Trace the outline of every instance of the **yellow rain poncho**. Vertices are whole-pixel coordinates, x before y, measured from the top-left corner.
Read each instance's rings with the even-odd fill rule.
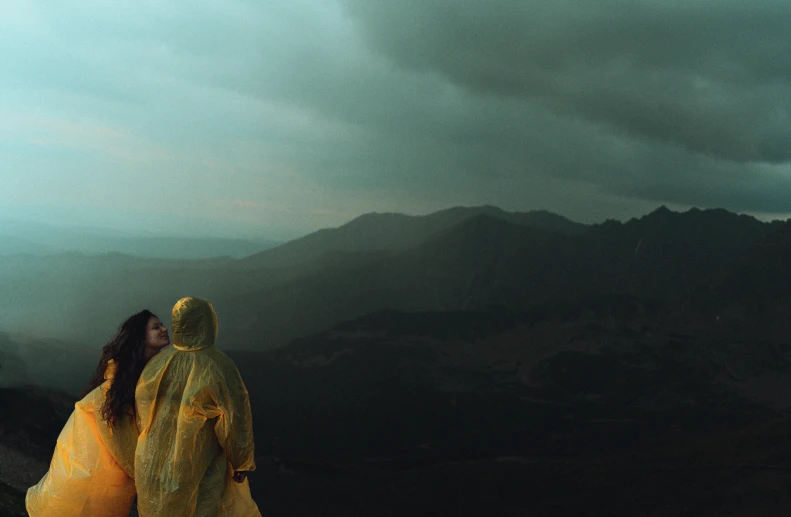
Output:
[[[135,478],[138,495],[138,510],[141,517],[260,517],[260,512],[251,497],[248,480],[238,484],[232,478],[234,471],[251,471],[255,469],[252,419],[247,390],[233,361],[214,346],[218,328],[216,312],[208,301],[195,298],[184,298],[174,306],[172,314],[173,346],[164,349],[148,363],[138,383],[135,396],[140,433],[135,456]]]
[[[37,485],[27,490],[26,507],[30,517],[128,517],[135,495],[135,485],[133,479],[133,463],[138,430],[132,417],[117,421],[112,429],[102,420],[101,410],[106,394],[115,375],[116,365],[111,360],[105,372],[105,382],[75,404],[75,408],[59,436],[49,470]]]

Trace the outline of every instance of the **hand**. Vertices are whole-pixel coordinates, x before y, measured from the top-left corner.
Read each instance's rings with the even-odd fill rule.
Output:
[[[235,471],[233,475],[233,480],[238,483],[243,483],[249,473],[246,471]]]

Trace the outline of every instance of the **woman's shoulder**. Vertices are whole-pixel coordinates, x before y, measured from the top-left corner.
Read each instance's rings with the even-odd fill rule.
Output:
[[[102,386],[98,386],[89,392],[81,399],[75,403],[75,409],[83,411],[88,410],[93,411],[97,407],[101,407],[104,401],[105,391]]]
[[[117,371],[117,364],[115,360],[110,359],[105,369],[104,376],[105,382],[96,387],[84,396],[81,400],[76,403],[76,407],[82,409],[88,409],[92,407],[99,407],[103,404],[106,393],[114,379]]]
[[[107,364],[104,374],[104,379],[107,380],[112,381],[115,377],[117,370],[117,363],[114,359],[110,359]]]

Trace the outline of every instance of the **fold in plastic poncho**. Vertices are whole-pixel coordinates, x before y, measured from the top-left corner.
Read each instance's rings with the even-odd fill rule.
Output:
[[[59,436],[49,470],[37,485],[27,490],[26,507],[30,517],[128,517],[135,494],[135,485],[133,479],[133,463],[137,438],[137,428],[132,417],[117,421],[112,429],[101,419],[101,408],[116,371],[116,364],[111,360],[105,372],[105,382],[75,404],[75,408]]]
[[[135,397],[140,434],[135,455],[135,478],[138,495],[138,510],[141,517],[256,517],[261,515],[251,497],[248,480],[237,484],[232,478],[234,471],[251,471],[255,469],[252,419],[247,390],[233,361],[214,346],[218,325],[216,313],[208,301],[196,298],[184,298],[174,306],[172,314],[173,345],[164,349],[147,364],[138,383]]]

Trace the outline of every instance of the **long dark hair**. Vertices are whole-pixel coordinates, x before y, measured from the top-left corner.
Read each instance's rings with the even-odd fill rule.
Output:
[[[101,417],[110,427],[127,415],[133,416],[135,412],[134,396],[137,382],[146,363],[145,354],[145,345],[148,323],[155,315],[146,309],[129,317],[120,327],[117,333],[103,348],[102,356],[92,379],[83,396],[104,383],[105,372],[109,361],[114,360],[116,364],[116,370],[115,377],[106,394],[105,400],[101,408]]]

